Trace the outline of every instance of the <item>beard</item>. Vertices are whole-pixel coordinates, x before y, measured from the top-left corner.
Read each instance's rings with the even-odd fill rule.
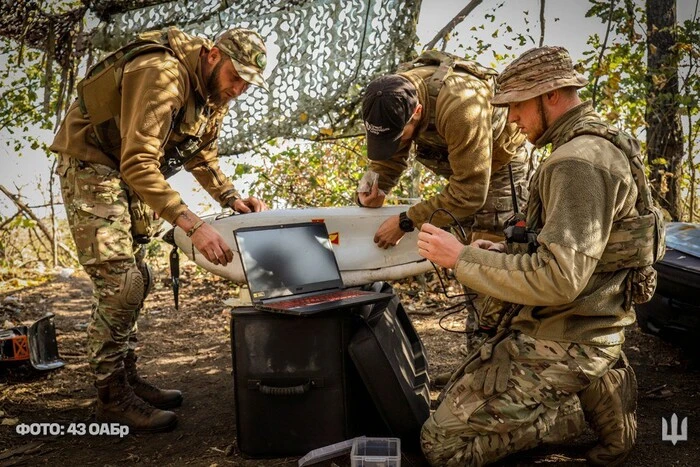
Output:
[[[224,63],[222,58],[215,66],[212,71],[206,84],[206,89],[209,96],[209,100],[214,106],[219,107],[227,104],[229,100],[221,94],[220,71]]]

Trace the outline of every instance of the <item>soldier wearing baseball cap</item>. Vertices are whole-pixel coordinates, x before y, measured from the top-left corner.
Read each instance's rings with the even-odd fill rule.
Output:
[[[496,72],[471,61],[436,51],[430,51],[420,56],[417,60],[401,65],[396,73],[377,77],[365,89],[362,105],[370,170],[363,177],[358,186],[356,201],[361,207],[378,208],[384,204],[386,194],[397,185],[401,175],[408,165],[409,150],[415,146],[416,160],[448,182],[441,192],[412,206],[405,212],[387,219],[376,232],[374,241],[381,248],[391,248],[406,234],[430,218],[441,227],[453,224],[455,218],[466,229],[470,238],[502,238],[503,223],[514,211],[508,164],[512,163],[517,202],[523,203],[526,191],[525,138],[514,125],[506,123],[506,111],[492,107],[488,101],[493,95]]]
[[[481,465],[495,462],[507,455],[545,443],[559,443],[580,436],[588,419],[600,440],[586,455],[591,465],[621,465],[636,440],[636,378],[621,350],[625,327],[635,322],[634,304],[650,299],[655,283],[652,265],[663,253],[663,228],[652,202],[637,140],[604,122],[588,102],[581,102],[577,92],[588,81],[575,70],[566,48],[546,46],[527,51],[509,65],[498,78],[498,90],[491,100],[494,105],[508,106],[508,121],[517,125],[537,147],[551,144],[552,152],[533,176],[526,215],[515,219],[536,236],[523,251],[515,238],[501,245],[484,240],[465,247],[451,234],[430,224],[424,224],[418,237],[419,255],[454,271],[456,278],[467,287],[514,304],[499,326],[500,331],[452,377],[443,401],[422,427],[421,439],[422,450],[432,465]]]
[[[215,46],[227,55],[231,60],[238,75],[249,83],[269,91],[268,85],[264,79],[263,73],[267,63],[266,47],[261,37],[257,32],[247,29],[238,28],[229,30],[222,34],[216,42]]]
[[[406,77],[395,74],[380,77],[372,81],[367,87],[363,101],[363,115],[366,133],[368,157],[372,160],[387,160],[396,153],[400,145],[404,128],[418,109],[419,104],[416,89]]]

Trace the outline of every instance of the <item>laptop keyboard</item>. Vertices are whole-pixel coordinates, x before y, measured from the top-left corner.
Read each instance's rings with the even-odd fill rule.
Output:
[[[268,304],[265,305],[277,309],[290,309],[322,303],[337,301],[344,299],[352,298],[366,294],[366,292],[352,289],[346,289],[332,292],[293,299]]]

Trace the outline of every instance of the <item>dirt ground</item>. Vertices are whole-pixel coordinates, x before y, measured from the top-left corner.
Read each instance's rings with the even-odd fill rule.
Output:
[[[225,466],[297,466],[297,458],[275,459],[247,459],[237,450],[230,340],[230,308],[222,301],[233,296],[235,285],[184,267],[180,297],[180,311],[175,311],[166,271],[160,271],[158,284],[149,299],[139,322],[141,341],[139,364],[143,375],[160,386],[182,389],[186,401],[177,411],[180,422],[174,431],[165,434],[116,436],[100,435],[18,435],[18,424],[56,423],[66,427],[71,423],[90,423],[93,419],[95,392],[86,362],[85,329],[90,310],[91,284],[83,273],[0,295],[0,326],[29,324],[48,312],[54,313],[60,354],[66,365],[58,370],[39,374],[24,367],[0,367],[0,466],[23,465],[45,465],[116,466],[120,465]],[[638,411],[639,431],[637,443],[626,464],[645,466],[671,465],[700,466],[700,434],[700,371],[685,359],[680,350],[635,328],[628,330],[625,350],[636,370],[639,383]],[[460,360],[459,346],[463,341],[463,335],[442,330],[437,322],[447,314],[444,310],[453,301],[428,292],[416,293],[418,283],[406,280],[395,285],[426,347],[432,376],[454,368]],[[587,433],[575,442],[564,446],[540,448],[510,457],[501,465],[524,466],[544,464],[585,465],[584,453],[595,442],[592,433]],[[669,419],[674,412],[681,419],[688,418],[687,440],[675,444],[662,440],[661,417]],[[445,327],[457,329],[463,326],[464,315],[460,313],[442,319]],[[425,465],[419,455],[403,453],[403,466]],[[348,455],[318,465],[350,466]],[[309,423],[313,423],[313,414],[309,414]]]

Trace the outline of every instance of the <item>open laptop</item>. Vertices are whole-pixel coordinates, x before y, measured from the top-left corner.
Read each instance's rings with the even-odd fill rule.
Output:
[[[239,228],[234,233],[254,308],[261,310],[301,315],[334,309],[353,307],[382,302],[387,303],[391,298],[391,294],[360,290],[355,288],[345,289],[325,224],[314,222]]]

